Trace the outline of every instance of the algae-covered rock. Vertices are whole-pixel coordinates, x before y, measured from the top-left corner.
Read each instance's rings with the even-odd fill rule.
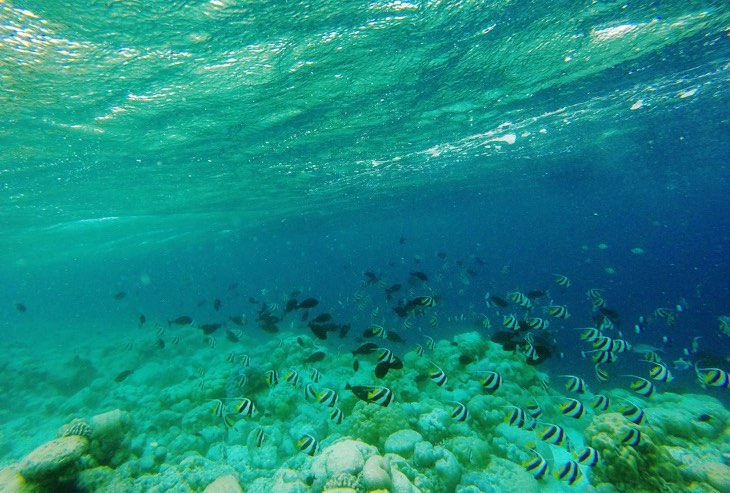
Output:
[[[218,478],[207,486],[203,492],[204,493],[244,493],[237,479],[234,475],[229,474]]]
[[[694,464],[684,469],[683,474],[689,481],[697,481],[705,483],[721,492],[730,492],[730,466],[717,462],[707,462]]]
[[[409,458],[413,455],[415,444],[423,439],[422,435],[414,430],[407,429],[403,430],[400,430],[390,435],[385,442],[384,449],[386,453],[395,453],[405,458]]]
[[[26,483],[23,477],[16,471],[10,468],[0,469],[0,492],[7,493],[31,493],[33,490]]]
[[[457,491],[462,492],[472,492],[476,491],[493,493],[539,493],[540,489],[539,483],[523,468],[519,465],[507,460],[495,456],[490,462],[488,466],[482,473],[476,474],[472,473],[464,476],[462,482],[457,486]]]
[[[681,481],[680,473],[667,451],[653,442],[650,432],[642,428],[642,442],[635,447],[623,444],[622,440],[631,429],[639,429],[619,413],[607,413],[595,416],[584,432],[586,444],[597,449],[603,460],[593,470],[593,482],[598,483],[604,482],[614,484],[619,491],[630,491],[638,493],[662,491],[670,483],[677,483]]]
[[[353,408],[349,421],[351,425],[349,432],[352,436],[374,446],[381,447],[384,443],[386,438],[403,427],[403,423],[407,422],[407,418],[401,406],[393,403],[387,407],[383,407],[373,404],[369,404],[362,401],[358,401]]]
[[[77,435],[71,435],[46,442],[28,454],[18,465],[18,471],[27,481],[37,483],[56,482],[64,475],[70,473],[78,466],[79,458],[89,449],[89,440],[85,437]]]
[[[367,459],[360,476],[360,482],[362,486],[366,491],[379,490],[391,491],[392,487],[392,481],[390,467],[386,460],[382,457],[378,455],[374,455]]]

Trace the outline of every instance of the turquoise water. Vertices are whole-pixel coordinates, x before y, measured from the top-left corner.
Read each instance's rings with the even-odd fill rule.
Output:
[[[178,478],[178,491],[201,491],[217,477],[232,472],[245,491],[322,491],[334,472],[321,466],[346,437],[358,440],[359,455],[386,458],[391,491],[409,491],[396,470],[420,491],[573,491],[595,487],[604,491],[720,491],[730,482],[727,388],[702,383],[691,366],[728,371],[728,281],[728,89],[730,11],[725,2],[470,1],[452,2],[212,2],[99,2],[75,5],[53,2],[0,2],[0,273],[0,329],[7,349],[0,358],[0,464],[15,472],[19,461],[73,420],[120,409],[125,417],[116,432],[90,438],[91,448],[50,482],[25,475],[28,489],[39,482],[46,491],[166,491]],[[600,325],[600,311],[586,291],[598,287],[615,324],[603,332],[634,347],[608,365],[609,382],[596,381],[591,342],[572,329]],[[378,354],[352,356],[373,323],[405,340],[375,340],[405,362],[381,379],[376,373]],[[632,374],[650,379],[644,351],[652,347],[673,376],[648,399],[631,390]],[[303,398],[313,365],[324,375],[315,387],[337,390],[345,419],[334,425],[326,408]],[[584,446],[594,446],[604,457],[572,485],[551,475]],[[645,410],[649,424],[637,425],[645,441],[636,446],[605,442],[597,429],[622,438],[627,428],[624,398]],[[503,424],[512,406],[526,407],[536,400],[546,411],[534,431]],[[508,315],[546,318],[549,328],[512,331],[513,345],[498,345]],[[368,404],[346,389],[346,384],[385,386],[395,393],[391,406]],[[488,296],[542,290],[532,309],[488,305]],[[546,422],[564,427],[572,446],[544,444],[538,436]],[[532,441],[552,472],[535,480],[522,464],[533,457]],[[265,386],[264,372],[298,370],[301,383]],[[560,405],[570,396],[586,405],[585,417],[575,420],[561,414]],[[337,326],[323,341],[308,324],[326,312]],[[536,364],[524,356],[527,333],[533,333],[544,352]],[[483,370],[499,372],[504,385],[493,394],[482,389]],[[233,408],[244,396],[257,404],[257,415],[242,420]],[[575,394],[565,388],[564,374],[585,378],[588,394]],[[305,432],[320,442],[313,458],[296,448]],[[216,398],[237,421],[232,428],[211,412]],[[594,394],[608,395],[613,403],[605,413],[589,407]],[[317,307],[284,310],[290,299],[317,298]],[[463,403],[471,415],[463,424],[449,417],[455,402]],[[565,305],[572,316],[561,320],[544,313],[549,305]],[[262,311],[279,319],[275,333],[263,329]],[[435,364],[450,380],[443,388],[430,380]],[[436,307],[413,307],[418,296],[435,296]],[[193,319],[191,326],[167,325],[182,314]],[[401,429],[421,434],[409,449]],[[304,361],[319,349],[327,354],[321,363]],[[569,277],[570,287],[556,285],[554,273]],[[360,491],[376,489],[357,472]],[[267,434],[261,448],[254,443],[258,428]],[[201,324],[225,324],[205,335]]]

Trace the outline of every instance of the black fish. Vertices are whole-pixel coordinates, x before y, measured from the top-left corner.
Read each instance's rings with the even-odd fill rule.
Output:
[[[363,274],[366,278],[366,284],[368,285],[377,283],[379,280],[379,278],[375,273],[368,271]]]
[[[298,307],[298,301],[293,298],[288,300],[286,304],[284,309],[285,313],[288,313],[294,310]]]
[[[113,296],[114,299],[118,301],[123,299],[126,297],[127,293],[123,291],[122,291],[115,293]]]
[[[234,342],[239,342],[240,338],[236,335],[236,333],[229,329],[227,329],[226,332],[226,336],[229,341]]]
[[[546,292],[545,291],[537,290],[531,290],[526,293],[527,298],[531,300],[533,300],[541,298],[545,296]]]
[[[375,376],[378,378],[383,378],[387,373],[391,369],[402,369],[404,365],[401,359],[394,355],[390,358],[392,359],[383,361],[377,364],[375,370]]]
[[[418,279],[422,281],[426,281],[428,280],[428,276],[423,272],[419,271],[413,271],[415,272],[410,272],[410,276]]]
[[[327,330],[325,326],[310,323],[308,326],[312,332],[315,336],[316,337],[321,340],[326,340],[328,331]]]
[[[158,338],[157,342],[157,346],[161,349],[164,349],[165,347],[165,342],[162,338]]]
[[[407,307],[399,305],[399,306],[394,307],[393,310],[400,318],[404,318],[408,316],[409,311]]]
[[[507,307],[510,304],[506,300],[498,296],[494,295],[488,297],[488,300],[490,303],[503,308]]]
[[[467,365],[475,361],[475,358],[472,356],[464,354],[461,354],[458,359],[460,364],[465,365]]]
[[[388,371],[390,367],[388,363],[386,362],[381,362],[376,365],[374,373],[376,377],[381,379],[386,376]]]
[[[176,319],[168,321],[168,325],[173,325],[171,324],[180,325],[188,325],[192,324],[193,320],[191,317],[187,316],[180,316],[176,318]]]
[[[326,354],[325,352],[321,351],[317,351],[308,356],[304,361],[305,362],[309,363],[321,361],[325,358]]]
[[[353,369],[356,373],[359,369],[359,361],[356,359],[354,359],[353,362]]]
[[[330,321],[332,319],[332,315],[328,313],[323,313],[312,319],[312,323],[322,323]]]
[[[234,282],[230,284],[229,285],[227,289],[229,290],[227,291],[233,291],[238,287],[238,283],[236,282]]]
[[[259,301],[257,300],[253,297],[249,297],[248,300],[250,304],[259,304]]]
[[[401,244],[401,245],[405,244],[406,240],[407,239],[403,236],[400,236],[399,240],[399,244]]]
[[[370,354],[374,352],[378,349],[378,344],[371,342],[366,342],[351,352],[353,355],[360,354]]]
[[[303,347],[305,346],[304,340],[299,336],[296,339],[298,344]]]
[[[386,336],[389,341],[400,343],[404,343],[405,341],[403,338],[396,333],[392,331],[388,331]]]
[[[352,325],[348,324],[341,324],[339,330],[339,338],[341,338],[341,339],[346,337]]]
[[[301,309],[304,308],[312,308],[320,303],[319,302],[318,300],[314,298],[307,298],[298,304],[297,308]]]
[[[115,382],[119,383],[123,381],[127,378],[133,373],[134,373],[134,370],[127,370],[120,372],[114,379]]]
[[[442,251],[439,251],[436,256],[442,260],[444,260],[446,257],[446,253]]]
[[[260,324],[260,328],[264,331],[270,333],[275,333],[279,332],[279,330],[278,326],[274,323],[262,323],[264,324]]]
[[[145,324],[146,320],[146,318],[144,314],[141,314],[139,317],[139,326],[141,327]]]
[[[222,305],[221,300],[217,298],[215,300],[214,298],[213,306],[215,310],[215,311],[219,311]]]
[[[27,310],[26,306],[22,303],[17,303],[16,302],[15,307],[18,312],[25,313]]]
[[[241,315],[236,315],[238,316],[231,316],[230,315],[229,320],[235,324],[240,326],[244,326],[245,324],[245,317]]]
[[[217,323],[211,323],[207,324],[203,324],[198,327],[203,331],[205,335],[209,335],[213,333],[219,329],[222,325],[223,324]]]

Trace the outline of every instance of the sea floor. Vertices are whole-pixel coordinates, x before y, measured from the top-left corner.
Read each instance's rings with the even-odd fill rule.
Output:
[[[230,475],[247,492],[335,491],[335,486],[356,491],[439,492],[614,491],[730,491],[730,414],[720,401],[701,392],[683,395],[663,391],[659,381],[652,397],[640,396],[625,385],[588,383],[584,393],[568,391],[565,380],[526,364],[524,354],[506,351],[475,330],[437,341],[421,355],[414,349],[397,348],[404,368],[390,370],[381,380],[374,376],[379,354],[353,356],[350,346],[319,344],[303,331],[282,332],[264,339],[246,329],[236,342],[222,333],[204,338],[198,329],[149,325],[143,329],[56,328],[40,341],[11,338],[1,364],[0,465],[14,474],[0,474],[0,491],[190,491],[203,491],[219,477]],[[50,449],[57,457],[39,459],[30,452],[65,433],[82,443],[73,451]],[[389,388],[393,401],[381,406],[373,394],[356,395],[345,385]],[[570,401],[581,407],[580,416],[571,417],[564,411]],[[608,408],[594,407],[598,394],[609,399]],[[448,378],[440,386],[434,374],[440,370]],[[321,361],[307,361],[320,350],[326,353]],[[272,382],[268,370],[275,370],[279,383]],[[69,423],[80,424],[69,433]]]

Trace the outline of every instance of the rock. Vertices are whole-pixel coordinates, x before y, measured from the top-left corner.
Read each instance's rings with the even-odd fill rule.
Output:
[[[684,476],[691,480],[704,482],[721,492],[730,492],[730,467],[722,463],[716,462],[708,462],[704,463],[696,463],[686,468],[683,472]]]
[[[93,432],[92,438],[96,440],[102,440],[107,437],[115,435],[123,431],[125,427],[129,424],[129,416],[126,412],[116,409],[111,411],[94,416],[91,420],[91,425]]]
[[[0,492],[7,493],[24,493],[29,490],[26,487],[24,479],[15,471],[9,468],[0,469]]]
[[[50,441],[40,446],[28,454],[21,462],[18,467],[19,472],[26,480],[34,482],[44,482],[48,480],[58,480],[60,475],[77,465],[78,459],[89,449],[89,441],[85,436],[71,435]]]
[[[202,493],[244,493],[237,479],[234,475],[226,475],[220,477],[208,485]]]
[[[413,454],[415,444],[422,440],[423,438],[421,434],[414,430],[407,429],[405,430],[400,430],[390,435],[386,440],[384,446],[385,453],[394,453],[406,458],[410,458]]]
[[[325,469],[330,477],[339,475],[345,473],[356,475],[364,468],[365,461],[355,442],[351,440],[346,440],[334,444],[326,449],[327,453],[325,457]]]
[[[366,461],[361,473],[360,480],[362,486],[366,491],[381,490],[391,491],[392,487],[392,481],[390,473],[390,468],[384,458],[378,455],[373,455]]]

